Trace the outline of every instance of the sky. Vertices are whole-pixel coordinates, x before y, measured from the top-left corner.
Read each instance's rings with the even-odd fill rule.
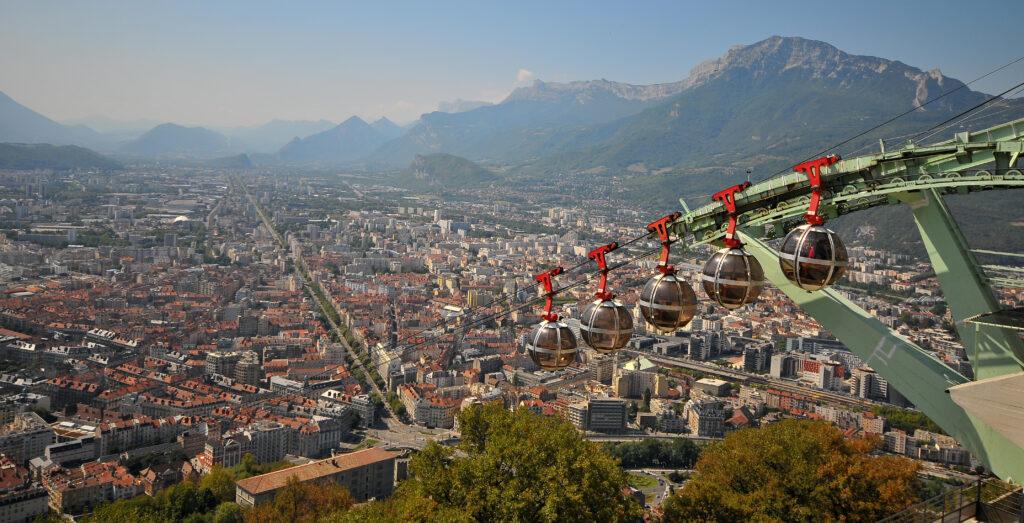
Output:
[[[640,84],[680,81],[701,61],[722,56],[731,46],[751,44],[777,34],[825,41],[850,54],[881,56],[926,70],[937,68],[962,81],[972,80],[1023,55],[1024,47],[997,14],[1019,12],[1019,1],[986,1],[979,4],[938,0],[916,2],[840,1],[663,2],[547,1],[289,2],[65,2],[4,0],[0,5],[0,90],[24,105],[60,122],[98,116],[124,121],[140,119],[217,127],[260,125],[272,119],[341,121],[355,114],[369,121],[384,116],[403,124],[437,108],[439,102],[459,99],[498,102],[515,88],[532,82],[604,79]],[[1024,80],[1024,62],[971,86],[991,94]]]

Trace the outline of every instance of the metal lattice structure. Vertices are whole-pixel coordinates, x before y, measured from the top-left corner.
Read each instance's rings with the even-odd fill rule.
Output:
[[[942,198],[944,194],[1024,188],[1024,172],[1015,166],[1024,146],[1024,118],[975,133],[957,133],[953,140],[927,146],[907,145],[901,149],[847,159],[822,166],[820,215],[828,219],[882,205],[909,204],[977,380],[968,379],[884,324],[834,290],[808,292],[791,283],[780,270],[778,254],[765,243],[800,225],[812,196],[811,182],[804,173],[794,172],[749,186],[735,195],[737,229],[747,250],[763,265],[765,276],[925,413],[1002,478],[1024,479],[1024,345],[1018,333],[994,322],[968,322],[964,320],[1004,313],[988,285],[1016,283],[987,277]],[[723,244],[730,216],[723,202],[714,202],[682,215],[670,224],[671,231],[688,245]],[[978,401],[979,397],[1001,398],[999,402]],[[991,411],[998,402],[999,412]]]

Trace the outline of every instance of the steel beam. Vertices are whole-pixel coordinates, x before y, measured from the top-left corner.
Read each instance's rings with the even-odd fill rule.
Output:
[[[899,199],[910,205],[927,252],[942,289],[964,347],[971,360],[976,380],[981,380],[1020,372],[1024,366],[1024,344],[1015,332],[993,326],[974,326],[964,324],[966,318],[999,311],[1001,307],[988,285],[986,277],[940,194],[932,189],[899,194]]]
[[[786,279],[781,270],[776,252],[760,240],[741,233],[745,248],[759,260],[767,278],[824,327],[882,376],[907,399],[966,447],[991,470],[1001,477],[1024,478],[1024,450],[979,420],[973,417],[951,399],[946,389],[970,381],[944,364],[928,352],[917,346],[832,289],[811,293],[800,288]]]

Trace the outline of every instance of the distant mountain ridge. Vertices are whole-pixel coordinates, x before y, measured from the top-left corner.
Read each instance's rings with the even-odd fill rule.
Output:
[[[417,155],[406,170],[402,174],[400,183],[404,188],[418,189],[453,188],[484,185],[500,178],[497,174],[466,159],[456,156],[443,153],[435,153],[426,156]]]
[[[353,116],[332,129],[304,138],[295,138],[278,151],[279,160],[288,163],[312,163],[337,164],[355,161],[368,154],[388,140],[386,136],[357,116]],[[383,129],[388,129],[387,122],[380,125]]]
[[[0,169],[28,170],[43,169],[66,170],[88,169],[111,170],[122,169],[121,164],[86,148],[70,145],[57,146],[49,144],[0,143]]]
[[[235,148],[243,149],[248,152],[267,153],[275,152],[294,138],[310,136],[334,128],[336,124],[327,120],[310,121],[306,120],[286,120],[274,119],[264,125],[250,127],[239,127],[224,129],[221,133],[228,137]]]
[[[227,156],[234,152],[228,138],[214,131],[201,127],[187,127],[170,123],[165,123],[155,127],[138,138],[122,145],[118,150],[123,153],[142,156],[172,156],[205,157],[210,158]]]
[[[20,104],[0,91],[0,142],[37,143],[47,143],[60,145],[71,144],[94,146],[102,145],[106,141],[102,135],[85,126],[66,126],[48,118]]]
[[[402,135],[406,132],[406,129],[396,124],[384,116],[369,125],[386,139],[392,139]]]
[[[560,141],[564,130],[608,122],[637,113],[678,90],[670,85],[638,86],[600,80],[589,82],[573,82],[566,84],[535,82],[532,86],[517,89],[499,104],[485,106],[459,113],[436,112],[423,115],[418,123],[405,135],[389,142],[369,156],[370,160],[392,166],[408,163],[417,154],[444,152],[477,160],[498,161],[518,161],[543,154],[545,145]]]
[[[485,106],[494,105],[493,103],[484,101],[474,101],[458,99],[452,101],[443,101],[438,104],[437,112],[448,113],[457,113],[464,112]]]
[[[935,70],[925,71],[885,58],[850,55],[827,43],[795,37],[774,37],[749,45],[732,47],[723,56],[697,64],[683,81],[644,86],[602,80],[553,83],[538,81],[515,90],[501,103],[456,114],[426,113],[409,133],[385,144],[368,158],[385,165],[403,164],[418,154],[443,152],[482,162],[525,165],[531,172],[587,171],[663,175],[697,167],[752,165],[770,169],[826,145],[827,140],[839,140],[964,84]],[[986,95],[964,88],[852,145],[859,145],[924,128],[984,100]],[[1006,101],[1011,108],[1024,102]]]
[[[691,72],[693,86],[659,105],[607,125],[580,130],[577,140],[596,144],[573,151],[564,151],[534,163],[534,169],[544,171],[607,169],[641,173],[670,172],[681,173],[687,169],[716,166],[729,167],[752,166],[775,169],[794,162],[950,90],[963,86],[962,82],[942,75],[938,70],[925,72],[901,63],[880,58],[849,55],[824,42],[793,38],[773,37],[753,45],[733,48],[721,58],[703,63]],[[851,148],[877,142],[878,137],[904,134],[925,128],[989,98],[985,94],[962,89],[919,111],[914,112],[880,131],[850,144]],[[1009,101],[1010,106],[1021,106],[1019,102]],[[587,138],[608,137],[598,141]]]

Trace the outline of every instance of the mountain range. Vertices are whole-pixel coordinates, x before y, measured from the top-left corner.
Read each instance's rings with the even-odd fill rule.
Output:
[[[283,163],[302,164],[314,163],[331,164],[341,164],[358,160],[401,133],[401,128],[388,120],[383,118],[372,125],[354,115],[334,128],[303,138],[295,138],[278,151],[278,157]]]
[[[98,133],[84,126],[69,126],[58,123],[18,103],[4,93],[0,92],[0,142],[39,143],[47,143],[57,145],[79,145],[89,147],[94,147],[104,143],[104,138]]]
[[[757,173],[773,171],[798,162],[828,146],[942,94],[947,96],[873,133],[846,144],[840,152],[848,154],[876,144],[878,138],[906,135],[926,129],[988,98],[936,70],[923,71],[897,61],[847,54],[824,42],[775,36],[754,44],[730,48],[723,56],[699,64],[681,81],[651,85],[635,85],[605,80],[559,83],[538,81],[515,90],[499,103],[488,105],[459,101],[441,104],[442,111],[425,114],[407,130],[385,119],[369,124],[355,116],[337,125],[324,120],[300,122],[272,121],[260,127],[213,130],[162,124],[132,140],[115,144],[86,127],[61,125],[0,95],[0,141],[70,143],[139,156],[218,158],[244,153],[274,153],[250,155],[252,162],[357,167],[367,170],[400,170],[419,156],[441,153],[459,156],[486,166],[505,166],[504,173],[531,175],[565,172],[622,174],[634,177],[633,186],[646,193],[656,186],[683,185],[694,193],[730,181],[752,167]],[[974,128],[1024,115],[1024,102],[1014,99],[998,101],[998,108],[970,123]]]
[[[440,189],[484,185],[501,179],[494,171],[482,167],[470,161],[460,157],[443,153],[434,153],[425,156],[417,155],[406,170],[399,175],[398,183],[404,187],[412,189]]]

